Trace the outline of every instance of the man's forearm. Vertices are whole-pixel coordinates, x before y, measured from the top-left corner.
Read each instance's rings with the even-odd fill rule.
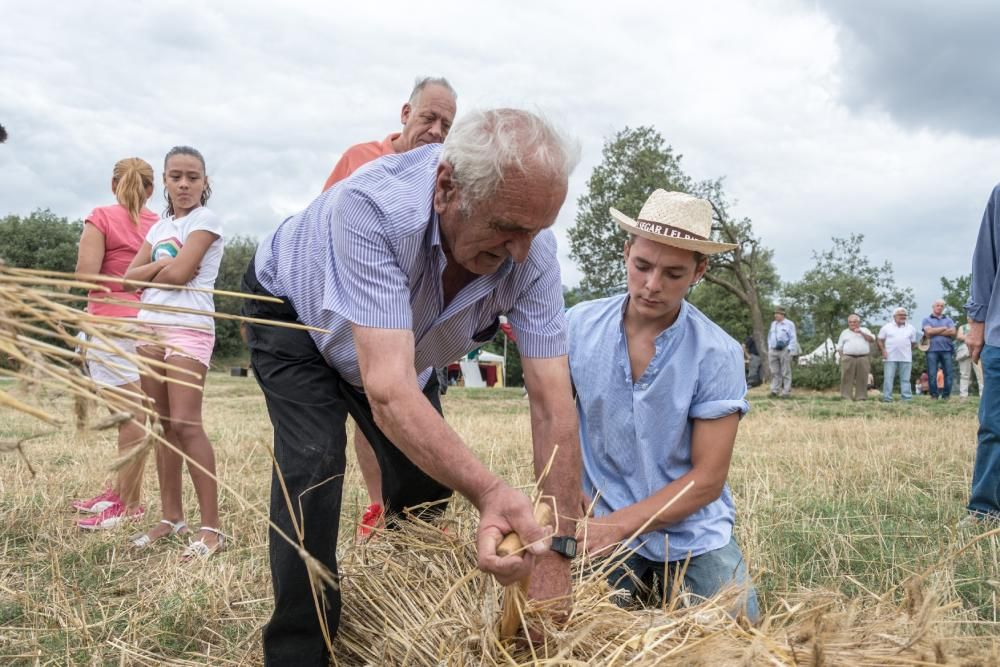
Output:
[[[414,383],[413,387],[401,388],[385,401],[371,400],[373,415],[378,426],[401,451],[422,470],[437,481],[463,495],[478,507],[482,494],[501,480],[488,470],[434,409]]]
[[[534,465],[536,480],[540,477],[552,457],[554,449],[558,446],[549,474],[542,482],[542,494],[554,498],[559,519],[559,534],[574,534],[576,521],[580,518],[582,507],[580,501],[582,496],[581,467],[581,452],[576,414],[568,397],[568,415],[542,415],[532,410],[532,437],[534,445]]]

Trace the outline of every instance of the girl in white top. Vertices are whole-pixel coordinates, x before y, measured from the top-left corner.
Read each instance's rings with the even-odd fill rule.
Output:
[[[140,355],[169,364],[168,369],[154,368],[156,375],[141,377],[143,392],[153,401],[167,440],[189,459],[188,469],[196,491],[202,524],[195,539],[185,550],[181,558],[207,557],[224,546],[224,535],[220,532],[214,453],[202,423],[202,391],[214,344],[214,300],[210,293],[176,289],[145,288],[141,304],[173,307],[177,310],[141,310],[138,319],[147,325],[160,344],[137,344]],[[169,150],[164,162],[164,182],[167,205],[165,218],[152,227],[125,276],[128,280],[213,289],[224,250],[220,218],[205,207],[211,193],[203,156],[193,148],[182,146]],[[176,451],[158,444],[156,457],[163,518],[147,532],[133,538],[132,544],[140,549],[167,535],[187,533],[181,493],[183,457]],[[169,379],[199,385],[194,388]]]

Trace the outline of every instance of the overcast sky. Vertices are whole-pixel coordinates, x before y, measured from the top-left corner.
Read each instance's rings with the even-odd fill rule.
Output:
[[[541,109],[581,140],[584,159],[570,182],[570,195],[558,221],[564,284],[575,285],[581,275],[569,258],[565,235],[605,139],[626,126],[654,125],[683,158],[683,167],[696,180],[724,176],[736,215],[749,217],[774,255],[782,280],[797,280],[811,264],[811,250],[829,247],[831,237],[863,232],[866,253],[876,263],[891,259],[899,283],[914,289],[921,313],[939,293],[939,277],[965,274],[987,196],[1000,175],[1000,58],[996,55],[1000,2],[883,1],[875,2],[575,2],[411,3],[99,1],[58,5],[0,0],[0,120],[11,136],[0,148],[0,216],[45,208],[73,219],[111,201],[110,168],[122,156],[143,156],[159,171],[167,148],[188,143],[204,152],[213,184],[212,208],[224,218],[228,233],[261,236],[311,201],[343,150],[354,143],[382,138],[399,127],[399,111],[416,75],[446,75],[459,92],[459,110],[502,105]],[[159,189],[151,207],[163,207]]]

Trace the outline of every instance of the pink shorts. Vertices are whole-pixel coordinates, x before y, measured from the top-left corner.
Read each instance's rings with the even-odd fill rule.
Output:
[[[163,360],[166,361],[175,356],[184,357],[196,360],[208,369],[214,347],[215,337],[213,332],[197,329],[177,327],[149,325],[144,328],[145,332],[150,334],[158,339],[164,350]],[[140,342],[135,346],[139,349],[153,347],[152,343]]]

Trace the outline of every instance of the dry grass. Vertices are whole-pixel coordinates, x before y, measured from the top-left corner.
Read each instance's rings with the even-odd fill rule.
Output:
[[[975,431],[973,404],[890,406],[850,406],[822,396],[779,402],[755,395],[754,410],[742,426],[731,478],[739,509],[738,533],[771,620],[755,633],[710,612],[628,616],[608,605],[597,585],[580,586],[575,622],[547,654],[554,663],[621,651],[618,664],[643,664],[642,651],[673,649],[682,664],[877,664],[906,663],[996,664],[998,655],[1000,546],[991,536],[954,555],[975,536],[955,529],[967,491]],[[122,661],[126,664],[259,664],[259,630],[271,611],[264,522],[245,507],[266,508],[270,473],[269,424],[254,380],[211,374],[206,395],[206,427],[217,453],[220,476],[232,489],[220,497],[224,528],[234,536],[232,549],[204,563],[180,565],[176,541],[135,556],[123,547],[130,530],[85,535],[75,528],[68,501],[92,493],[104,479],[113,449],[112,432],[86,431],[77,438],[70,426],[22,445],[38,474],[32,479],[21,459],[7,453],[0,468],[0,662],[19,664],[86,664]],[[466,504],[455,502],[453,533],[391,539],[361,551],[344,543],[345,611],[337,657],[343,665],[407,660],[408,664],[515,664],[533,657],[523,650],[508,659],[491,635],[499,592],[488,579],[473,573],[468,539],[474,518]],[[518,391],[451,391],[443,401],[450,422],[494,469],[516,484],[530,485],[528,407]],[[348,541],[365,501],[361,480],[352,459],[346,476],[342,533]],[[5,410],[0,417],[0,437],[21,438],[38,430],[33,419]],[[392,613],[406,603],[421,632],[391,634]],[[377,589],[374,574],[405,569],[410,588],[393,578],[393,597]],[[71,424],[72,400],[52,394],[41,404]],[[155,482],[147,479],[150,518],[158,516]],[[407,656],[399,650],[416,636],[427,640]],[[438,610],[434,610],[463,574],[470,574]],[[185,507],[196,507],[189,483]],[[410,566],[424,562],[423,574]]]
[[[975,405],[956,402],[858,406],[817,395],[779,402],[753,395],[755,409],[741,427],[731,478],[739,509],[738,534],[768,616],[758,629],[725,615],[726,595],[697,607],[672,606],[638,614],[615,607],[600,577],[578,571],[574,612],[565,627],[548,626],[548,643],[536,647],[504,643],[495,636],[501,590],[474,569],[474,511],[460,498],[447,510],[447,529],[417,523],[360,549],[352,546],[353,522],[367,501],[354,461],[349,464],[341,523],[344,614],[335,654],[341,664],[786,664],[841,665],[1000,664],[998,587],[1000,562],[997,532],[959,530],[974,446]],[[20,363],[0,384],[0,659],[10,664],[259,664],[259,630],[271,611],[266,540],[270,468],[270,428],[259,390],[252,380],[211,375],[206,390],[205,427],[216,448],[224,529],[233,536],[232,548],[206,562],[179,563],[180,543],[165,540],[140,554],[124,548],[129,529],[94,535],[79,532],[68,509],[71,499],[93,494],[109,473],[120,400],[110,391],[100,394],[101,414],[87,407],[95,388],[75,371],[72,355],[39,339],[70,341],[74,328],[89,328],[99,336],[112,326],[69,310],[66,278],[14,275],[0,266],[0,351]],[[453,390],[444,400],[449,421],[490,466],[516,485],[531,487],[530,440],[527,407],[518,390]],[[150,524],[158,514],[154,484],[146,483]],[[189,488],[185,506],[197,505]]]

